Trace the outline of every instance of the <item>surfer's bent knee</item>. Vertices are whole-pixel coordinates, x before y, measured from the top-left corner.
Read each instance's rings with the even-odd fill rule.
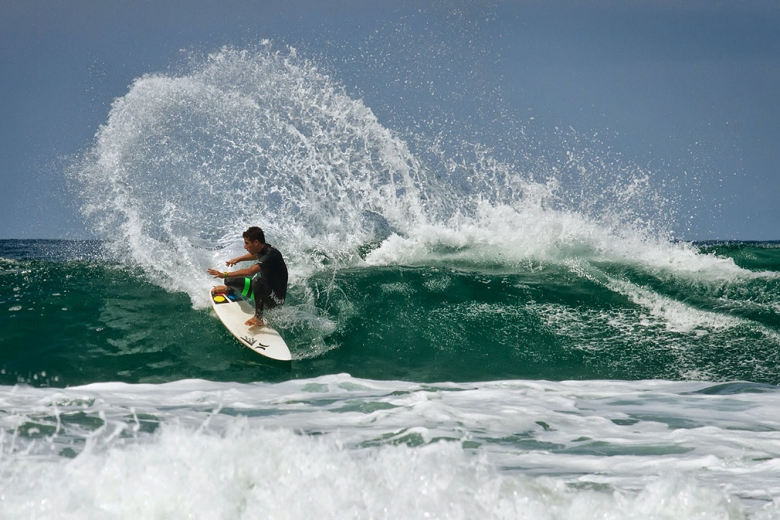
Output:
[[[239,277],[229,277],[224,279],[224,284],[231,289],[235,290],[247,298],[253,298],[253,284],[251,278]]]

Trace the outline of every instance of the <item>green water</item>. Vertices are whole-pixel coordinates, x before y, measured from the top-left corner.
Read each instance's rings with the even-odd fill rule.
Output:
[[[142,271],[84,255],[85,244],[7,241],[0,245],[2,292],[0,296],[0,384],[26,383],[36,386],[67,386],[99,381],[154,383],[190,378],[224,381],[274,381],[344,372],[360,378],[420,381],[469,381],[507,379],[670,379],[741,380],[773,384],[780,383],[780,310],[778,306],[780,250],[775,243],[702,245],[700,251],[733,258],[750,275],[709,282],[623,263],[587,262],[470,269],[466,266],[367,267],[325,270],[291,284],[288,302],[281,314],[270,316],[290,346],[295,361],[286,369],[271,365],[230,337],[208,308],[195,308],[186,293],[167,291],[147,281]]]

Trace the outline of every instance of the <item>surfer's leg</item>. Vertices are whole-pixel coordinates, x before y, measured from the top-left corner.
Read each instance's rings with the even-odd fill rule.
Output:
[[[243,277],[229,277],[224,279],[225,288],[230,291],[235,291],[247,298],[253,298],[253,293],[251,279]]]
[[[252,282],[252,287],[255,297],[255,301],[260,311],[258,312],[262,313],[263,308],[271,309],[284,304],[284,298],[279,298],[276,292],[268,280],[257,276]]]
[[[251,326],[261,326],[265,324],[263,316],[263,311],[266,307],[271,308],[273,303],[270,297],[271,289],[268,283],[261,277],[256,277],[251,284],[251,288],[256,307],[255,316],[246,322],[246,325]]]
[[[252,282],[252,289],[256,306],[256,316],[262,317],[263,310],[267,305],[271,289],[267,282],[262,277],[257,277]]]

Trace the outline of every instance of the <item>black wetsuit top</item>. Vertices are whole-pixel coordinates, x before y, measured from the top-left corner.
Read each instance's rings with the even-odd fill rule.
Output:
[[[243,296],[254,300],[256,309],[256,315],[261,317],[265,308],[273,308],[284,303],[286,296],[288,273],[286,265],[280,252],[268,244],[257,254],[257,264],[260,268],[259,275],[252,278],[242,277],[225,277],[224,282],[230,289],[239,291]]]
[[[258,253],[257,263],[260,267],[260,275],[264,281],[268,284],[278,300],[284,300],[286,296],[288,277],[288,271],[281,253],[275,248],[269,244],[265,244],[264,248]]]

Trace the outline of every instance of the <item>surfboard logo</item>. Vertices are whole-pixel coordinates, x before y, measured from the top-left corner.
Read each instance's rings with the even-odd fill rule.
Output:
[[[250,347],[255,348],[259,348],[265,350],[270,345],[265,345],[259,342],[258,340],[244,336],[244,337],[239,338],[243,341],[247,343]],[[257,343],[257,347],[255,347],[256,342]]]

